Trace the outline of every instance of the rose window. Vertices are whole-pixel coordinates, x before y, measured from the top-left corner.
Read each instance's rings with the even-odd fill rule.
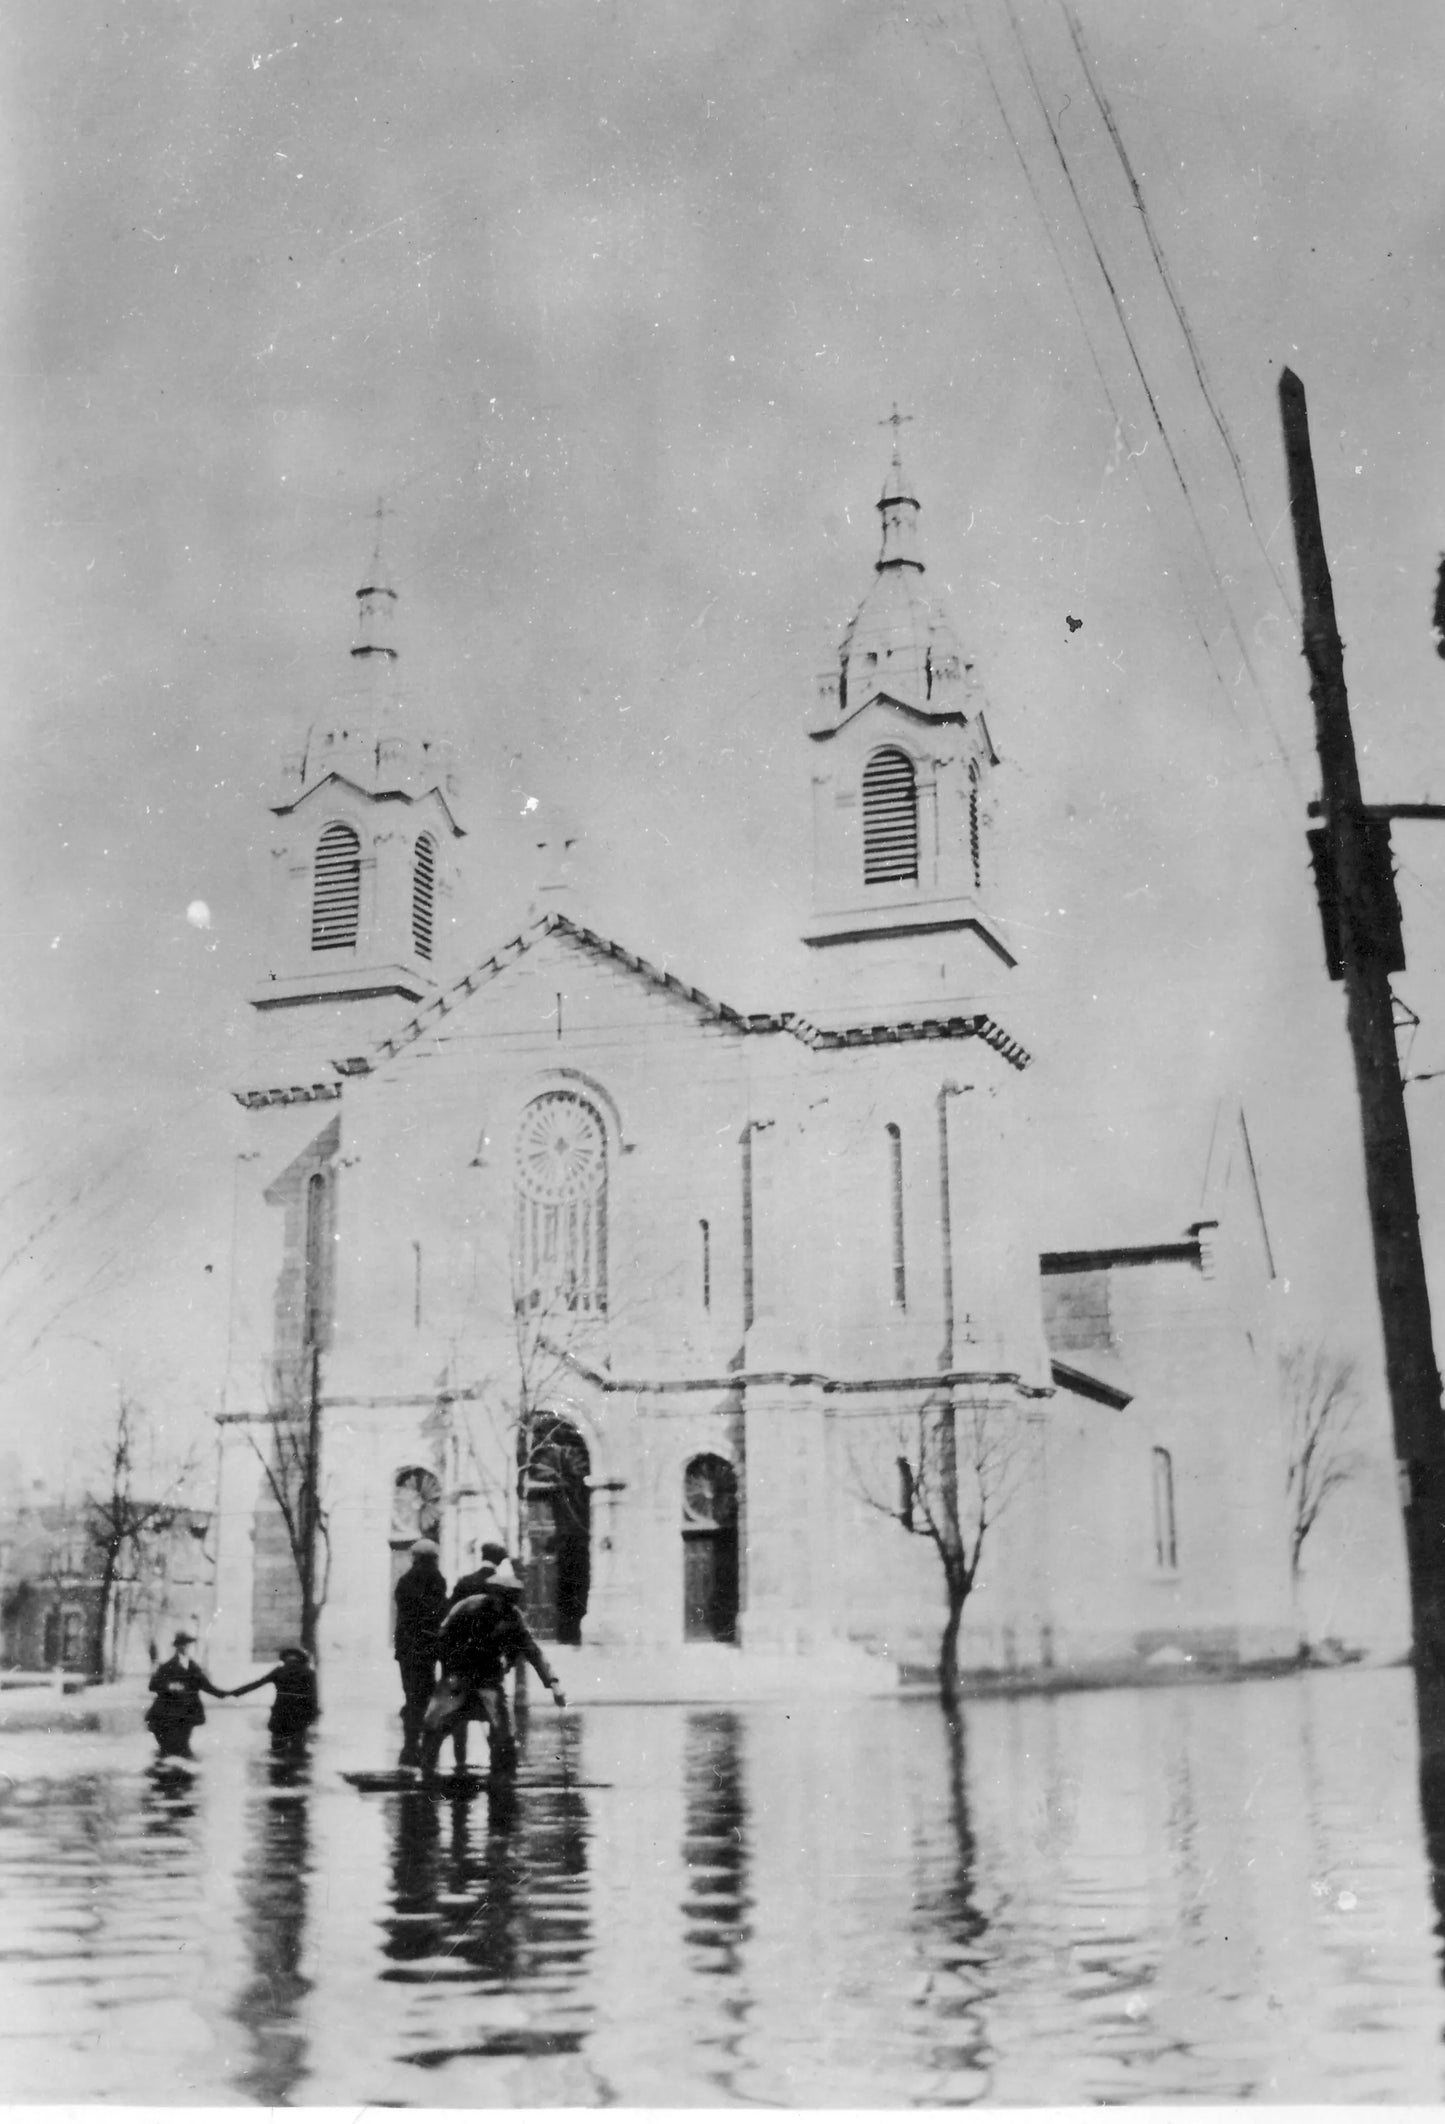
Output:
[[[575,1093],[560,1091],[540,1097],[527,1108],[518,1136],[516,1156],[517,1216],[516,1251],[520,1302],[530,1311],[556,1306],[571,1312],[601,1313],[606,1307],[606,1137],[599,1114]]]

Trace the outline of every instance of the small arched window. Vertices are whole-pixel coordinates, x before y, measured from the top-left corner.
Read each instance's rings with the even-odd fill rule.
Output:
[[[689,1461],[684,1471],[683,1492],[683,1519],[687,1526],[726,1529],[737,1524],[737,1490],[736,1471],[730,1462],[715,1454],[701,1454]]]
[[[1167,1449],[1157,1447],[1152,1450],[1153,1502],[1156,1568],[1169,1571],[1177,1569],[1178,1557],[1172,1456]]]
[[[309,1351],[321,1344],[325,1323],[326,1225],[326,1181],[323,1172],[315,1171],[308,1178],[305,1200],[303,1321],[304,1344]]]
[[[888,1123],[886,1130],[888,1145],[891,1266],[893,1303],[900,1308],[906,1308],[906,1273],[904,1219],[903,1166],[901,1131],[896,1123]]]
[[[431,960],[433,948],[436,860],[435,844],[430,834],[422,834],[415,846],[412,893],[412,935],[414,948],[420,958]]]
[[[862,784],[864,885],[916,880],[918,876],[918,817],[916,779],[913,766],[906,754],[895,748],[886,748],[874,754],[865,768]]]
[[[360,904],[360,839],[350,826],[335,821],[324,829],[318,841],[314,869],[311,942],[313,952],[355,947],[358,936]]]

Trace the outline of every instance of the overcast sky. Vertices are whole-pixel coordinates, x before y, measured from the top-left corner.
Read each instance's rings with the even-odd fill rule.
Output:
[[[528,798],[584,815],[583,910],[600,926],[743,1006],[787,1006],[798,993],[813,684],[869,579],[895,399],[934,589],[983,674],[1002,766],[989,898],[1021,949],[988,1006],[1034,1046],[1060,1187],[1055,1245],[1174,1236],[1193,1214],[1215,1101],[1247,1105],[1293,1322],[1372,1349],[1375,1329],[1342,998],[1324,979],[1302,835],[1316,780],[1274,390],[1285,361],[1304,377],[1368,795],[1445,798],[1445,676],[1429,631],[1434,568],[1445,534],[1440,418],[1445,18],[1435,0],[1282,0],[1186,9],[1165,0],[949,0],[919,8],[836,0],[546,0],[180,8],[165,0],[8,0],[3,288],[7,400],[4,1030],[0,1417],[47,1468],[125,1378],[180,1434],[213,1404],[224,1354],[225,1110],[256,951],[266,798],[281,753],[340,682],[380,493],[411,702],[461,747],[477,959],[512,908]],[[1445,851],[1438,828],[1402,832],[1414,1074],[1445,1068]],[[1432,1270],[1445,1319],[1445,1078],[1411,1087]],[[1133,162],[1146,224],[1104,118]]]

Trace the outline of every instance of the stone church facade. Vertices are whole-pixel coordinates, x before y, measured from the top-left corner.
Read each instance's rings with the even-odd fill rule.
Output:
[[[817,979],[792,1007],[746,1015],[641,957],[543,893],[529,926],[443,966],[448,903],[468,854],[449,762],[400,699],[388,588],[363,589],[351,687],[289,765],[275,817],[270,958],[254,996],[257,1051],[237,1091],[235,1312],[223,1409],[213,1656],[224,1666],[266,1656],[297,1627],[296,1577],[276,1473],[289,1441],[318,1440],[326,1527],[320,1648],[333,1676],[389,1672],[390,1586],[417,1530],[435,1532],[452,1576],[492,1537],[524,1553],[533,1621],[561,1641],[654,1654],[708,1642],[776,1654],[925,1665],[937,1658],[943,1580],[922,1523],[938,1504],[936,1446],[946,1417],[959,1454],[960,1520],[991,1519],[960,1646],[965,1668],[1022,1671],[1197,1658],[1230,1665],[1290,1656],[1296,1645],[1268,1304],[1272,1266],[1243,1137],[1220,1136],[1205,1220],[1129,1247],[1050,1253],[1027,1163],[1030,1054],[993,1010],[1014,958],[987,905],[995,753],[976,672],[926,591],[915,498],[896,453],[880,501],[881,551],[812,730],[814,897],[803,935]]]

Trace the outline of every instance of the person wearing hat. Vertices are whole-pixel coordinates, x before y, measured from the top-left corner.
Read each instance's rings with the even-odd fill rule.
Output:
[[[451,1733],[459,1769],[465,1767],[466,1723],[473,1717],[483,1720],[489,1729],[490,1767],[495,1775],[508,1777],[516,1771],[517,1758],[516,1736],[505,1684],[508,1673],[523,1658],[532,1666],[559,1706],[566,1706],[565,1693],[520,1612],[522,1584],[506,1557],[494,1568],[482,1592],[462,1598],[447,1613],[439,1635],[443,1680],[435,1708],[427,1716],[420,1761],[424,1775],[433,1773],[444,1738]]]
[[[320,1713],[315,1670],[304,1648],[293,1644],[281,1648],[279,1665],[253,1681],[223,1693],[236,1699],[268,1684],[274,1685],[276,1693],[268,1720],[273,1749],[294,1748],[304,1737]]]
[[[403,1747],[399,1760],[402,1767],[414,1767],[420,1759],[422,1722],[435,1682],[440,1627],[449,1605],[446,1582],[440,1567],[438,1543],[428,1538],[421,1538],[411,1545],[411,1563],[395,1585],[394,1655],[398,1665],[403,1693]]]
[[[152,1699],[145,1721],[156,1741],[160,1756],[190,1758],[190,1735],[205,1719],[203,1693],[222,1699],[228,1692],[216,1686],[190,1654],[190,1648],[197,1641],[192,1633],[182,1630],[175,1632],[173,1655],[156,1667],[149,1682]]]
[[[480,1563],[470,1572],[458,1579],[452,1591],[451,1600],[453,1605],[463,1599],[485,1591],[496,1568],[509,1561],[506,1549],[501,1544],[489,1541],[482,1544],[480,1550]]]

